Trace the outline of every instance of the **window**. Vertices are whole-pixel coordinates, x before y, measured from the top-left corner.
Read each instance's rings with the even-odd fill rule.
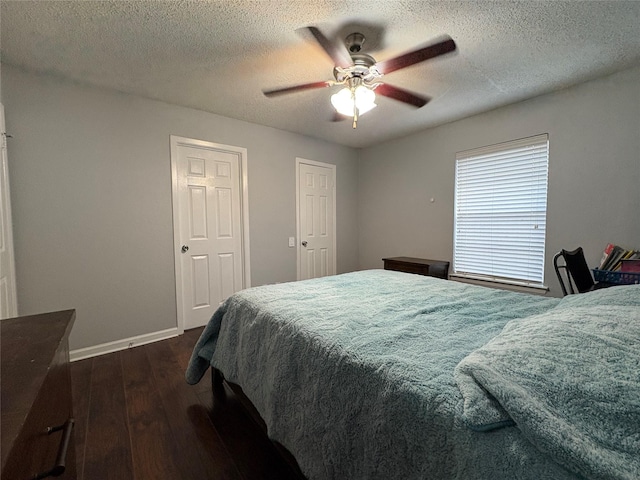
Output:
[[[460,152],[456,156],[454,237],[454,258],[453,273],[464,277],[539,287],[543,287],[548,169],[548,134],[533,137],[481,148]]]

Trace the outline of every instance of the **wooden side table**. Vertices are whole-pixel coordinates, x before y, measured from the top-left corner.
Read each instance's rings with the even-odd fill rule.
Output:
[[[435,277],[444,279],[448,279],[448,274],[450,262],[446,261],[426,259],[410,257],[393,257],[382,259],[384,263],[384,269]]]

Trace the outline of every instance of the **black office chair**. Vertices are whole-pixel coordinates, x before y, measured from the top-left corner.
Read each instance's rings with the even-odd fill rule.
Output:
[[[579,247],[572,251],[562,250],[553,257],[554,268],[558,278],[564,297],[568,294],[565,284],[565,280],[561,274],[560,270],[564,270],[567,285],[571,294],[582,293],[606,286],[595,282],[585,259],[583,249]],[[559,265],[558,261],[561,257],[564,261],[564,265]]]

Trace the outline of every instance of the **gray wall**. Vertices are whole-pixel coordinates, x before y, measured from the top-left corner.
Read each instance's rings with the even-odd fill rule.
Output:
[[[296,275],[295,249],[287,248],[287,237],[295,235],[295,156],[337,164],[337,255],[339,272],[380,267],[384,256],[407,255],[451,259],[452,250],[454,158],[457,151],[542,133],[550,134],[550,167],[546,280],[554,295],[560,293],[549,262],[553,253],[563,247],[584,246],[590,264],[596,264],[607,242],[640,249],[640,189],[640,67],[360,151],[286,132],[163,103],[33,75],[2,65],[2,96],[10,134],[9,154],[20,314],[27,314],[75,307],[79,313],[71,338],[72,350],[174,327],[176,321],[173,261],[169,135],[178,135],[248,148],[248,163],[252,285],[293,280]]]
[[[248,148],[249,207],[252,285],[296,280],[296,249],[287,247],[288,236],[295,236],[295,157],[337,164],[337,263],[339,273],[356,270],[358,259],[357,232],[357,151],[303,136],[198,111],[31,74],[2,65],[2,99],[5,106],[8,131],[13,135],[8,146],[20,315],[76,307],[78,316],[71,337],[72,350],[176,327],[170,162],[170,134]]]
[[[416,256],[452,260],[455,152],[543,133],[549,133],[550,153],[545,280],[553,295],[561,295],[551,262],[553,254],[562,248],[584,247],[589,265],[597,265],[606,244],[610,242],[630,248],[640,248],[640,68],[635,68],[560,91],[448,124],[361,151],[359,163],[359,268],[380,267],[384,256]]]

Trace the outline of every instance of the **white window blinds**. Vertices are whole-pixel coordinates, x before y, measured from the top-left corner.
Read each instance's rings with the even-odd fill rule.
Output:
[[[546,224],[548,164],[548,134],[537,136],[496,145],[460,152],[456,156],[454,250],[454,274],[492,280],[522,283],[541,287],[543,283]]]

